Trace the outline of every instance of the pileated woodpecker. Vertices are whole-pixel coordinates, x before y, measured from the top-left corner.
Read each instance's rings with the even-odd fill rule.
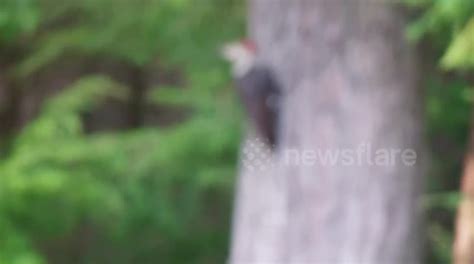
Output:
[[[224,45],[222,52],[223,57],[232,63],[232,72],[235,79],[237,89],[250,121],[258,134],[273,148],[279,142],[277,137],[279,118],[279,108],[281,97],[281,91],[279,86],[270,69],[264,65],[258,64],[256,60],[257,48],[255,44],[249,40],[234,42]]]

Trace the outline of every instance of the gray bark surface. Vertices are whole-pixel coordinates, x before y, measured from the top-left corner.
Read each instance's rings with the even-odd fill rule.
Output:
[[[421,189],[423,151],[422,140],[422,105],[417,72],[416,54],[404,37],[405,20],[399,7],[382,1],[342,0],[253,0],[249,2],[251,36],[258,44],[262,62],[271,66],[285,91],[280,146],[273,157],[275,168],[254,171],[243,165],[237,189],[230,263],[238,264],[261,263],[420,263],[419,209],[418,200]],[[414,149],[417,153],[416,165],[408,166],[397,162],[393,165],[370,165],[366,163],[351,166],[314,164],[296,164],[288,161],[286,150],[296,150],[302,153],[307,150],[357,149],[362,144],[370,144],[372,149]]]

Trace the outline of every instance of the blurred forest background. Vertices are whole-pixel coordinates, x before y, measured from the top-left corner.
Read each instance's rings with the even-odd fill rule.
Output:
[[[58,263],[224,263],[227,257],[234,181],[237,167],[242,114],[232,86],[227,65],[219,59],[219,46],[228,40],[245,35],[246,8],[243,0],[0,0],[0,263],[13,264]],[[423,80],[426,87],[426,126],[432,161],[424,200],[429,263],[450,263],[455,214],[459,198],[459,184],[468,133],[471,108],[474,59],[474,0],[407,0],[403,4],[414,18],[407,30],[407,37],[420,45],[424,63]]]

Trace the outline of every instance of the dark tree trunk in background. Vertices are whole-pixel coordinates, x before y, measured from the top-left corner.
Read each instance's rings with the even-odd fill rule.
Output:
[[[18,82],[17,82],[5,75],[4,78],[0,81],[1,91],[0,96],[3,97],[0,103],[1,107],[0,112],[0,137],[5,136],[9,136],[19,126],[21,106],[21,96],[22,90]]]
[[[20,115],[22,100],[22,81],[18,80],[11,75],[11,68],[14,62],[18,60],[23,51],[23,47],[19,45],[14,48],[8,48],[4,47],[0,48],[0,143],[5,139],[10,137],[21,124],[20,120],[21,116]]]
[[[131,127],[135,128],[143,126],[145,113],[146,101],[147,82],[146,73],[146,68],[139,66],[132,66],[130,70],[130,123]]]
[[[423,149],[422,142],[422,106],[420,88],[418,83],[416,54],[404,37],[405,22],[401,9],[385,1],[339,0],[253,0],[249,3],[251,37],[257,41],[262,61],[273,68],[285,90],[281,146],[274,157],[277,170],[252,171],[243,165],[238,185],[230,263],[237,263],[418,263],[420,259],[419,211],[418,200],[421,190]],[[351,166],[297,164],[288,160],[288,150],[294,150],[304,156],[304,151],[358,149],[362,144],[370,144],[372,154],[378,149],[413,149],[419,154],[415,165],[409,166],[398,161],[393,165],[371,165],[367,163]]]

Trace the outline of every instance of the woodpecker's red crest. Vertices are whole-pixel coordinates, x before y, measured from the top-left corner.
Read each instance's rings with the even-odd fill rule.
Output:
[[[240,41],[243,46],[248,50],[254,54],[256,54],[258,50],[257,46],[255,42],[249,39],[244,39]]]

